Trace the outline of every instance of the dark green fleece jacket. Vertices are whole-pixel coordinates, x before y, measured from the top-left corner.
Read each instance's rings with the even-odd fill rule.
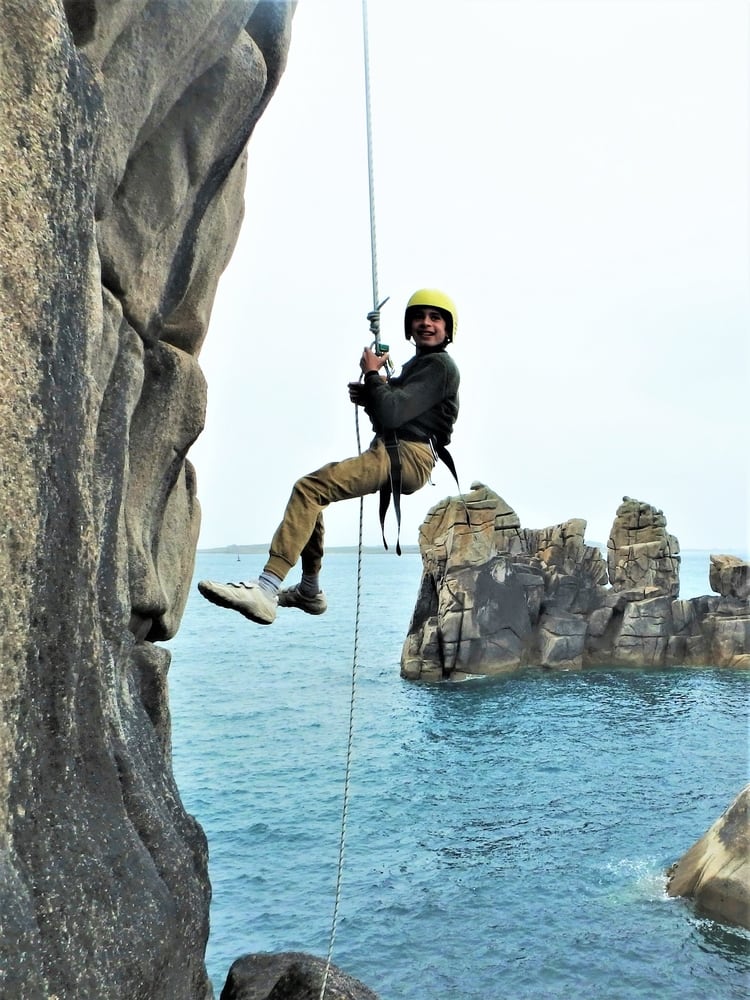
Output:
[[[397,437],[406,440],[434,440],[436,444],[445,447],[449,442],[459,407],[458,393],[460,377],[456,364],[442,345],[437,349],[418,351],[403,367],[400,375],[385,382],[376,371],[367,373],[364,382],[365,391],[364,408],[370,418],[376,435],[384,436],[390,431],[395,431]]]

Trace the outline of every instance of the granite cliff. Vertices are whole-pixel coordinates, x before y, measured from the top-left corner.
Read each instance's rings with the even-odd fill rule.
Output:
[[[204,833],[183,807],[172,775],[167,677],[170,654],[154,643],[174,635],[185,607],[199,525],[195,475],[186,453],[204,425],[205,384],[197,359],[205,336],[218,280],[232,252],[242,219],[247,141],[275,88],[285,62],[294,4],[248,0],[4,0],[0,5],[0,337],[0,636],[0,996],[21,998],[204,998],[212,995],[204,964],[210,890]]]
[[[501,673],[531,665],[554,669],[578,669],[599,665],[656,667],[686,665],[750,667],[750,565],[731,555],[711,556],[710,585],[719,595],[679,599],[679,542],[667,531],[665,514],[648,504],[625,496],[616,513],[607,546],[607,556],[584,540],[586,521],[577,518],[543,529],[523,529],[517,514],[497,493],[477,482],[464,498],[447,498],[430,510],[419,531],[424,573],[401,659],[401,676],[415,680],[438,681]]]

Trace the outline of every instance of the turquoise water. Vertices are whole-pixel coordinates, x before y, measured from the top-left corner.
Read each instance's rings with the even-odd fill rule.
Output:
[[[711,825],[748,780],[748,675],[716,670],[534,672],[520,677],[437,686],[414,685],[399,679],[399,656],[421,575],[419,555],[365,554],[353,758],[345,862],[334,962],[388,1000],[523,1000],[527,998],[605,997],[620,1000],[748,997],[750,934],[696,916],[689,905],[664,895],[664,871]],[[213,898],[207,964],[218,997],[231,961],[246,952],[296,950],[327,955],[334,899],[349,711],[355,608],[356,554],[331,553],[324,569],[330,611],[319,619],[282,609],[273,627],[259,627],[205,602],[193,588],[180,632],[172,642],[171,693],[175,771],[186,808],[199,819],[209,838]],[[199,554],[196,576],[230,580],[256,575],[263,557]],[[707,555],[683,553],[682,597],[708,592]]]

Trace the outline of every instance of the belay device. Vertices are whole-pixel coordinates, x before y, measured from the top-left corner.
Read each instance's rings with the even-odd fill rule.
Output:
[[[389,345],[382,343],[379,338],[380,330],[380,311],[389,299],[388,295],[373,311],[367,314],[367,318],[370,324],[370,330],[374,337],[370,347],[378,357],[388,353],[389,349]],[[387,377],[389,378],[393,374],[394,366],[389,357],[386,361]]]

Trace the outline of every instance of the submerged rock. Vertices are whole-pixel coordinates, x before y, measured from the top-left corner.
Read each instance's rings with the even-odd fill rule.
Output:
[[[519,517],[503,499],[482,483],[474,483],[466,497],[446,498],[429,511],[419,531],[424,574],[402,653],[401,672],[405,678],[433,681],[502,673],[530,665],[570,670],[603,664],[642,667],[682,665],[750,666],[750,603],[747,598],[749,565],[733,557],[713,556],[711,583],[721,596],[679,600],[679,542],[668,532],[665,514],[648,504],[625,496],[618,508],[609,537],[606,562],[598,547],[585,544],[586,521],[577,518],[543,529],[522,529]]]
[[[750,929],[750,785],[747,785],[722,815],[700,839],[668,871],[667,894],[673,897],[681,896],[692,899],[698,911],[716,920]]]

